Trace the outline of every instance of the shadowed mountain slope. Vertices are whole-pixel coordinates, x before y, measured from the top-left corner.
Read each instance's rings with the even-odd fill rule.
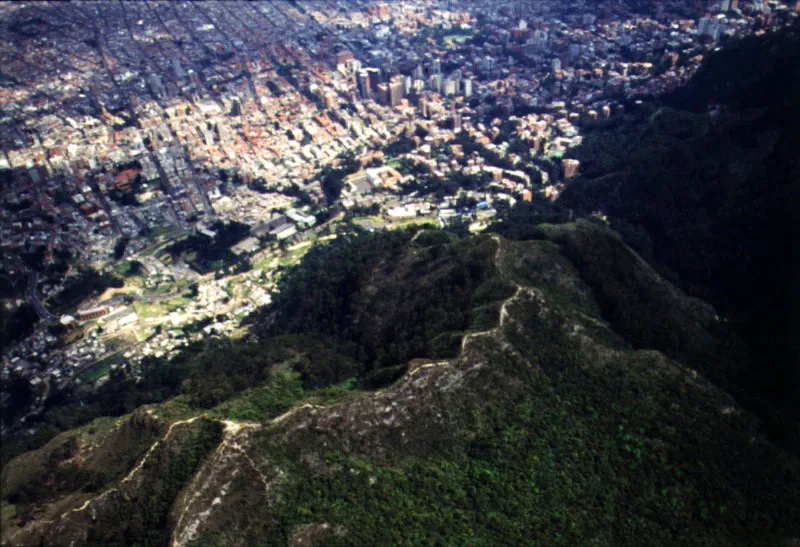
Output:
[[[430,543],[509,544],[638,544],[644,536],[652,543],[782,544],[800,536],[800,461],[765,440],[758,421],[702,374],[725,374],[711,363],[710,352],[726,352],[724,327],[708,305],[689,297],[660,277],[611,231],[586,222],[540,227],[541,240],[517,242],[498,237],[454,238],[440,232],[421,232],[397,246],[393,258],[350,277],[354,309],[341,324],[364,349],[387,335],[393,309],[403,323],[405,305],[416,310],[418,298],[436,306],[437,279],[473,262],[483,267],[461,280],[467,318],[428,323],[431,337],[455,337],[459,342],[436,357],[423,354],[440,346],[420,344],[420,353],[405,363],[399,379],[377,391],[340,384],[323,388],[300,388],[288,413],[266,403],[289,392],[277,388],[314,368],[313,354],[300,368],[292,358],[269,369],[266,382],[238,392],[209,410],[198,412],[183,397],[113,420],[107,419],[61,435],[43,448],[16,458],[2,470],[5,545],[117,544],[236,545],[260,543],[301,545]],[[118,457],[101,478],[67,479],[113,452]],[[381,367],[365,349],[370,366],[355,365],[367,375]],[[379,321],[361,325],[371,310],[383,310]],[[657,337],[664,327],[677,330],[674,340]],[[343,344],[341,327],[332,327],[327,335]],[[44,468],[64,470],[60,476],[46,477]],[[614,272],[606,273],[608,255],[615,257]],[[319,307],[316,314],[332,303],[317,298]],[[670,357],[674,342],[681,351]],[[50,489],[34,488],[43,480]]]

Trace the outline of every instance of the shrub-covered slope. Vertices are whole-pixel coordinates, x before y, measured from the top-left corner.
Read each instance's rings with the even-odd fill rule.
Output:
[[[703,376],[719,372],[709,355],[729,355],[724,329],[710,308],[667,283],[610,232],[588,223],[540,227],[541,240],[517,242],[491,236],[457,240],[438,232],[423,232],[398,243],[391,257],[347,273],[329,256],[334,285],[352,290],[346,303],[319,298],[305,303],[307,316],[320,318],[313,335],[293,326],[285,336],[324,336],[334,344],[354,346],[350,372],[361,378],[330,386],[331,375],[314,375],[314,352],[287,353],[285,362],[268,366],[257,383],[202,411],[187,396],[61,435],[41,449],[16,458],[2,470],[3,542],[10,545],[66,544],[219,545],[280,544],[515,544],[570,545],[677,544],[782,544],[800,536],[800,461],[763,439],[758,421]],[[75,480],[43,474],[46,468],[76,472],[113,452],[117,456],[100,477]],[[374,391],[362,379],[403,363],[400,379]],[[292,312],[279,301],[269,315],[275,335]],[[332,326],[324,321],[326,306],[353,306]],[[283,293],[291,303],[291,285],[313,277],[313,268],[290,275]],[[452,314],[425,320],[425,301],[433,308],[453,306]],[[341,257],[352,256],[365,241],[352,241],[338,249]],[[397,345],[390,353],[371,352],[388,341]],[[458,339],[456,345],[432,343],[441,337]],[[675,339],[659,335],[663,328],[676,329]],[[404,330],[390,331],[395,315]],[[422,330],[410,320],[420,313]],[[42,480],[56,489],[36,489]],[[273,340],[262,334],[260,345]]]

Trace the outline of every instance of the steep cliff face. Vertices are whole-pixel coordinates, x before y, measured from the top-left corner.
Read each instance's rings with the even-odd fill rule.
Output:
[[[219,411],[167,421],[170,403],[138,411],[92,439],[84,432],[69,432],[40,450],[17,458],[3,470],[3,499],[23,508],[17,492],[36,481],[37,470],[106,462],[119,452],[114,468],[92,491],[70,483],[26,501],[25,522],[4,516],[2,541],[6,545],[71,544],[169,544],[174,545],[471,543],[613,544],[697,542],[733,544],[756,540],[776,545],[800,536],[800,462],[763,439],[758,422],[702,374],[715,372],[712,356],[728,355],[722,329],[712,309],[665,282],[610,231],[586,223],[542,227],[542,240],[523,242],[487,237],[453,243],[440,241],[442,255],[479,248],[492,265],[476,292],[492,285],[494,298],[474,297],[473,306],[485,308],[461,335],[453,357],[412,359],[399,380],[379,391],[342,391],[335,397],[310,397],[280,416],[256,422],[234,421]],[[399,261],[381,271],[411,293],[415,276],[406,274],[410,263]],[[362,305],[385,310],[398,304],[378,286],[366,289],[376,300]],[[369,332],[376,337],[392,319],[385,316]],[[620,309],[609,309],[609,295],[621,297]],[[676,331],[673,338],[662,336],[664,327]],[[613,265],[600,261],[610,254]]]

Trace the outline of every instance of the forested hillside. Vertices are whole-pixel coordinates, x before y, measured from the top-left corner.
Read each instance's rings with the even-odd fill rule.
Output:
[[[558,203],[578,214],[607,213],[612,226],[624,235],[624,239],[668,277],[694,295],[707,299],[746,341],[750,358],[737,380],[737,396],[766,420],[774,437],[798,449],[797,420],[800,415],[800,288],[796,282],[800,273],[800,248],[795,242],[800,234],[797,218],[800,205],[800,25],[773,34],[748,38],[710,55],[689,85],[662,99],[629,105],[628,113],[590,132],[583,145],[571,153],[582,162],[582,175],[565,190]]]
[[[4,544],[202,545],[291,544],[350,545],[448,543],[484,545],[534,543],[551,545],[652,543],[783,544],[800,535],[800,460],[765,440],[758,421],[706,378],[724,383],[737,363],[735,338],[707,304],[689,297],[663,279],[609,229],[583,221],[537,226],[535,241],[512,241],[496,236],[464,237],[439,231],[362,234],[317,249],[284,278],[281,295],[253,327],[253,340],[203,350],[169,368],[177,395],[118,418],[103,418],[61,434],[41,449],[23,454],[5,465],[1,476]]]
[[[4,443],[0,491],[0,541],[4,545],[520,545],[794,545],[800,537],[800,457],[795,450],[800,380],[797,366],[797,222],[800,170],[799,32],[796,28],[738,43],[711,56],[688,88],[671,96],[627,104],[625,113],[590,128],[584,145],[573,152],[583,167],[556,204],[522,202],[488,233],[476,236],[416,228],[379,233],[352,231],[312,248],[299,264],[282,273],[274,301],[254,316],[245,338],[194,344],[173,361],[151,360],[135,375],[117,371],[97,391],[60,394],[40,416],[36,435]]]

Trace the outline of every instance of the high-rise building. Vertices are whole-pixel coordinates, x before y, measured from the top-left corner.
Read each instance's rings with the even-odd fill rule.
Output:
[[[349,61],[354,60],[354,56],[352,52],[347,50],[343,50],[338,53],[336,59],[337,65],[341,64],[345,64]]]
[[[455,107],[453,107],[452,113],[453,125],[453,129],[455,133],[461,132],[462,127],[462,119],[460,113],[456,111]]]
[[[160,76],[152,72],[148,77],[148,82],[150,86],[151,90],[155,96],[159,98],[165,95],[165,89],[162,83]]]
[[[708,17],[702,17],[698,23],[698,31],[701,36],[710,36],[715,42],[719,37],[722,30],[719,20]]]
[[[391,80],[389,84],[389,102],[390,106],[394,107],[399,105],[403,97],[403,81],[402,77],[398,76],[394,76]]]
[[[379,17],[383,20],[389,18],[390,14],[390,9],[388,4],[384,3],[379,5],[378,10],[379,14],[378,12]]]
[[[185,72],[182,67],[179,58],[172,58],[172,64],[173,72],[176,78],[181,79],[185,76]]]
[[[580,161],[573,159],[562,159],[562,165],[563,175],[565,179],[570,179],[576,175],[580,166]]]
[[[370,88],[375,90],[380,82],[381,84],[381,78],[380,69],[376,68],[367,68],[366,70],[369,80]]]
[[[377,99],[379,103],[388,106],[390,103],[389,85],[386,83],[379,83],[376,89]]]
[[[368,74],[366,70],[360,70],[357,76],[357,87],[359,95],[362,99],[369,97],[372,88]]]
[[[332,91],[328,90],[324,93],[323,100],[326,108],[331,109],[335,106],[336,102],[336,93]]]
[[[472,88],[473,86],[472,81],[470,78],[466,78],[463,82],[463,94],[465,98],[467,98],[471,97],[472,93]]]
[[[407,76],[403,77],[403,92],[404,96],[408,96],[411,94],[413,82],[411,76]]]
[[[533,34],[531,41],[535,49],[539,51],[543,51],[547,49],[548,42],[549,36],[547,32],[543,30],[536,30]]]
[[[451,78],[447,78],[444,83],[444,94],[447,96],[454,96],[457,92],[457,80]]]
[[[434,74],[429,77],[428,83],[428,87],[438,93],[442,92],[443,79],[441,74]]]

